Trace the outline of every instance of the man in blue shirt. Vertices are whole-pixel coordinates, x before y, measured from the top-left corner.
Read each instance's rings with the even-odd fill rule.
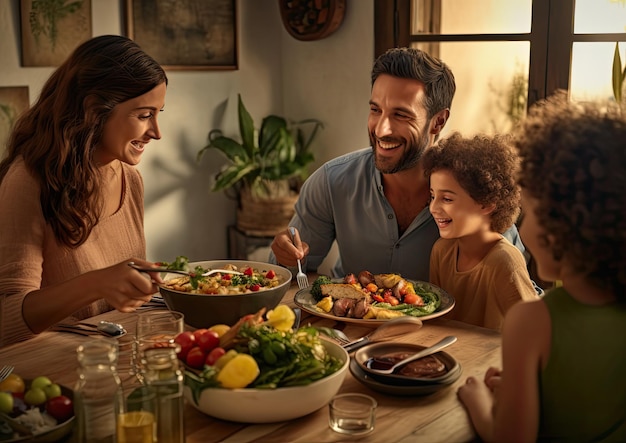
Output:
[[[433,244],[439,237],[438,229],[429,211],[430,191],[428,179],[424,175],[420,160],[423,153],[435,143],[448,118],[456,87],[453,73],[444,63],[424,52],[413,48],[392,48],[376,59],[372,72],[372,85],[368,125],[371,147],[341,156],[326,163],[312,174],[304,184],[295,207],[296,213],[290,223],[298,232],[293,244],[288,231],[281,232],[272,240],[270,261],[293,267],[298,259],[304,259],[307,271],[316,272],[336,239],[340,256],[333,268],[333,277],[342,277],[348,273],[357,274],[364,270],[374,273],[397,273],[408,279],[428,281],[430,252]],[[516,227],[512,226],[504,235],[524,252]]]

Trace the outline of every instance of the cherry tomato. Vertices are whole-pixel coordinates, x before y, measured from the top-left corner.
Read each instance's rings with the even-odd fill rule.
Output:
[[[221,347],[217,347],[213,349],[208,353],[208,354],[205,361],[205,364],[211,366],[215,365],[216,361],[226,353],[225,349]]]
[[[418,305],[423,305],[423,300],[420,295],[409,293],[407,293],[404,297],[404,303]]]
[[[378,289],[378,286],[374,283],[368,283],[366,287],[367,291],[368,291],[371,293],[377,293]]]
[[[244,275],[248,276],[252,276],[253,274],[253,269],[251,267],[247,267],[249,268],[246,268],[243,272]]]
[[[253,292],[257,292],[259,291],[261,286],[258,284],[254,284],[249,287],[249,289]]]
[[[200,336],[205,333],[209,329],[203,328],[199,329],[196,329],[193,333],[196,342],[197,342]]]
[[[393,296],[391,291],[390,290],[384,292],[383,297],[385,302],[391,304],[389,305],[395,306],[399,304],[399,300],[394,296]]]
[[[232,275],[224,273],[226,274],[222,274],[222,275],[221,279],[224,280],[231,280],[231,276]]]
[[[275,276],[276,275],[274,271],[273,270],[269,270],[266,274],[266,278],[271,279],[273,279]]]
[[[189,352],[194,346],[196,341],[193,332],[189,331],[185,331],[180,333],[175,337],[174,341],[179,344],[181,349],[177,354],[178,358],[184,361],[186,357]]]
[[[216,331],[208,330],[198,337],[197,342],[198,345],[203,351],[208,352],[212,350],[218,346],[220,342],[219,336]]]
[[[46,402],[45,408],[48,414],[60,422],[63,422],[68,419],[74,415],[73,403],[71,399],[64,395],[60,395],[52,398]]]
[[[198,346],[196,346],[191,349],[187,355],[186,360],[186,364],[191,367],[195,369],[202,369],[204,365],[206,358],[206,353]]]
[[[358,281],[356,277],[353,273],[349,273],[344,276],[344,281],[342,281],[346,284],[357,284],[358,282]]]
[[[379,294],[373,294],[372,297],[375,301],[383,303],[384,301],[383,297]]]

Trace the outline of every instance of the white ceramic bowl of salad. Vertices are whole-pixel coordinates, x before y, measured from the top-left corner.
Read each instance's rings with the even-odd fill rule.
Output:
[[[167,306],[170,310],[182,312],[185,317],[185,323],[196,328],[206,328],[218,324],[233,324],[242,317],[249,314],[253,314],[264,307],[269,311],[278,305],[291,284],[292,275],[289,270],[281,266],[262,262],[243,260],[215,260],[211,261],[189,262],[189,269],[194,270],[198,265],[204,269],[222,269],[234,266],[239,271],[243,272],[248,269],[253,269],[255,275],[263,279],[270,271],[273,275],[271,288],[261,286],[258,290],[239,294],[199,294],[174,289],[165,285],[160,285],[160,292]],[[166,274],[163,279],[167,282],[182,278],[181,282],[188,278],[175,274]],[[212,278],[218,278],[216,273]]]
[[[335,343],[322,338],[321,340],[328,353],[342,362],[341,366],[335,373],[304,386],[284,387],[273,389],[262,389],[246,388],[238,389],[206,388],[201,392],[197,403],[195,402],[190,388],[185,386],[185,396],[188,402],[201,412],[219,419],[244,423],[267,423],[285,421],[305,416],[327,405],[340,389],[348,370],[350,360],[349,355],[342,347]]]

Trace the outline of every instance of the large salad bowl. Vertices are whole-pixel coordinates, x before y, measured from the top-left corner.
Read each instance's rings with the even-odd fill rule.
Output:
[[[185,386],[185,396],[188,402],[201,412],[216,418],[235,422],[250,423],[267,423],[285,421],[305,416],[327,405],[340,388],[348,371],[350,360],[348,353],[336,343],[322,339],[323,344],[329,354],[342,362],[340,369],[326,377],[304,386],[284,387],[273,389],[262,389],[246,388],[238,389],[206,388],[201,392],[197,402],[194,399],[190,388]]]
[[[284,267],[262,262],[243,260],[214,260],[189,263],[190,269],[200,266],[205,269],[222,269],[230,265],[236,266],[238,270],[252,268],[262,273],[272,270],[281,282],[276,286],[268,289],[236,295],[206,294],[198,294],[180,291],[171,288],[166,285],[160,285],[159,290],[169,310],[182,312],[185,317],[185,323],[195,328],[206,328],[216,324],[234,324],[242,317],[249,314],[253,314],[264,307],[268,310],[275,308],[280,302],[290,286],[292,277],[291,272]],[[163,279],[167,282],[180,276],[172,273],[164,275]]]

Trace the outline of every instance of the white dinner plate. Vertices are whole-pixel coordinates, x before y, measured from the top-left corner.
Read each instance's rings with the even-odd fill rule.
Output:
[[[295,304],[304,310],[316,316],[349,323],[355,323],[361,325],[374,327],[388,321],[390,319],[369,319],[353,318],[336,316],[331,313],[327,313],[317,307],[316,302],[310,291],[311,287],[299,290],[294,297]],[[441,288],[427,282],[408,280],[413,284],[418,294],[420,286],[437,294],[441,300],[441,304],[433,313],[415,317],[421,320],[430,320],[441,316],[452,310],[455,304],[454,298]]]

